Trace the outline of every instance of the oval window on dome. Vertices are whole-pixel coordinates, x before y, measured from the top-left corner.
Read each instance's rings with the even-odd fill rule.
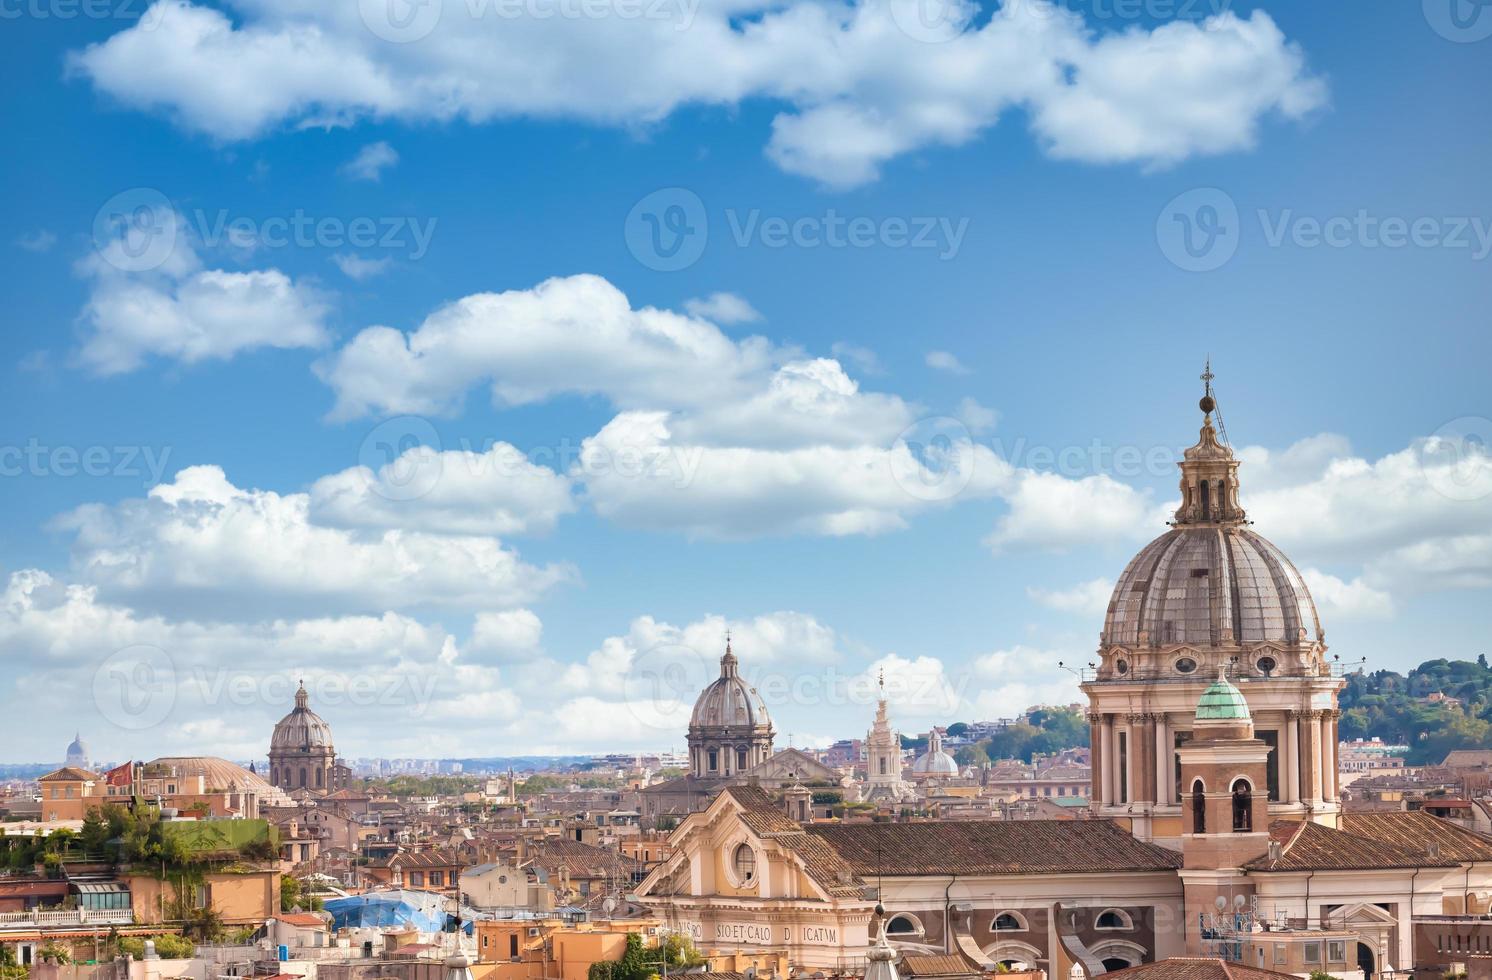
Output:
[[[1272,656],[1266,656],[1259,658],[1256,662],[1256,666],[1259,671],[1267,676],[1271,674],[1277,669],[1278,665],[1277,661]]]
[[[1194,673],[1197,669],[1197,662],[1193,659],[1189,657],[1184,657],[1177,660],[1174,665],[1177,672],[1183,674],[1189,674]]]
[[[1126,660],[1121,659],[1116,661],[1115,666],[1116,672],[1121,675],[1128,674],[1129,666]]]

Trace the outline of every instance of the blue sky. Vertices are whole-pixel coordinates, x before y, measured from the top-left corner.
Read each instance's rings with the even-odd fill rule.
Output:
[[[1256,526],[1310,571],[1333,653],[1387,667],[1484,652],[1492,561],[1485,455],[1492,218],[1490,48],[1467,0],[1345,8],[1300,2],[960,7],[928,29],[906,3],[654,6],[663,20],[564,16],[535,0],[500,18],[451,0],[418,39],[390,41],[378,0],[311,13],[286,0],[146,6],[37,2],[6,8],[4,207],[8,351],[0,445],[8,448],[0,566],[10,583],[1,622],[8,760],[52,759],[77,727],[115,758],[195,751],[247,757],[290,700],[279,682],[305,673],[331,701],[359,682],[372,689],[325,711],[348,755],[505,754],[679,745],[684,722],[636,685],[675,650],[706,674],[728,624],[747,668],[814,683],[772,704],[779,730],[799,741],[851,736],[870,722],[863,696],[832,694],[884,665],[908,680],[904,726],[995,715],[1076,693],[1056,659],[1086,660],[1095,646],[1107,584],[1161,524],[1176,481],[1170,463],[1115,468],[1117,447],[1174,453],[1195,439],[1200,366],[1210,353]],[[687,481],[567,471],[582,447],[635,449],[698,468]],[[410,456],[427,492],[412,495],[360,469],[413,438],[447,453],[504,444],[529,459]],[[968,473],[910,492],[895,468],[931,434],[951,435]],[[144,264],[110,251],[120,214],[173,244]],[[142,713],[120,712],[115,681],[145,660],[162,669]],[[1191,257],[1176,230],[1218,213],[1225,233]],[[670,235],[688,225],[677,261],[650,249],[650,220]],[[108,461],[77,475],[66,454],[93,447]],[[321,226],[301,242],[277,234],[298,216]],[[364,248],[342,241],[354,227],[378,229]]]

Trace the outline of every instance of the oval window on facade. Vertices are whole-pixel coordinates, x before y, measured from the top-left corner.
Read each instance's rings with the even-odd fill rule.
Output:
[[[1178,673],[1186,674],[1190,674],[1196,671],[1197,667],[1196,661],[1189,657],[1185,657],[1178,659],[1175,663],[1175,668]]]

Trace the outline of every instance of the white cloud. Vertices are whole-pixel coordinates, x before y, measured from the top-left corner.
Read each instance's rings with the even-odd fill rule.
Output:
[[[364,281],[381,275],[394,265],[392,258],[367,259],[354,254],[341,253],[332,256],[332,260],[343,274],[356,281]]]
[[[93,372],[105,376],[137,370],[151,354],[191,364],[206,360],[226,360],[253,349],[319,347],[326,343],[330,304],[320,291],[275,269],[240,272],[204,268],[186,223],[176,213],[155,208],[149,217],[81,262],[78,267],[90,282],[90,294],[82,314],[84,333],[78,359]]]
[[[1009,507],[985,542],[995,553],[1028,548],[1064,551],[1106,540],[1130,540],[1155,536],[1165,529],[1161,518],[1156,514],[1149,492],[1142,492],[1102,474],[1073,479],[1051,473],[1019,469],[1001,495]]]
[[[16,244],[24,250],[40,254],[50,251],[57,242],[56,234],[46,229],[40,229],[33,232],[25,233],[16,239]]]
[[[1086,618],[1102,616],[1106,611],[1114,586],[1112,579],[1096,578],[1076,585],[1066,590],[1048,590],[1029,586],[1025,592],[1033,601],[1058,611],[1080,615]]]
[[[960,362],[956,356],[949,352],[940,350],[934,350],[926,354],[925,359],[926,365],[937,370],[958,374],[969,374],[968,369]]]
[[[967,426],[972,433],[979,434],[993,429],[998,421],[1000,413],[982,405],[976,400],[970,397],[964,397],[960,402],[956,413],[959,420]]]
[[[1349,582],[1315,568],[1307,567],[1300,570],[1320,614],[1356,619],[1379,619],[1392,617],[1394,610],[1392,598],[1388,593],[1371,587],[1359,577]]]
[[[542,623],[537,615],[526,608],[493,612],[479,612],[475,618],[468,650],[500,661],[530,659],[541,654]]]
[[[705,298],[695,298],[684,301],[684,309],[691,316],[727,326],[759,321],[763,317],[747,300],[735,294],[726,292],[716,292]]]
[[[1086,657],[1059,650],[1042,649],[1019,645],[986,653],[974,658],[973,673],[984,682],[970,697],[975,716],[980,719],[1017,718],[1029,707],[1040,705],[1064,705],[1083,700],[1076,676],[1057,666],[1060,661],[1070,666],[1086,662]]]
[[[962,145],[1013,109],[1025,108],[1038,139],[1058,158],[1154,165],[1251,147],[1264,117],[1300,118],[1326,101],[1324,85],[1309,74],[1303,55],[1262,11],[1104,34],[1092,32],[1079,14],[1046,4],[1008,3],[979,24],[977,4],[948,0],[946,34],[929,44],[924,0],[750,2],[662,5],[660,17],[505,17],[495,7],[446,4],[409,39],[406,25],[380,22],[378,9],[346,6],[263,0],[239,4],[236,16],[180,0],[160,0],[139,23],[72,55],[69,67],[127,106],[166,112],[184,126],[224,139],[247,139],[279,126],[346,125],[360,119],[483,121],[519,117],[576,119],[605,125],[652,126],[686,105],[736,106],[753,99],[786,106],[773,120],[766,154],[782,168],[839,187],[874,180],[882,163],[926,147]]]
[[[530,460],[511,444],[498,442],[484,452],[439,450],[415,445],[376,471],[361,465],[316,480],[309,492],[309,520],[328,526],[475,535],[508,535],[545,532],[552,529],[559,517],[574,510],[570,479]]]
[[[490,384],[495,403],[509,405],[537,402],[560,393],[599,395],[622,406],[704,404],[743,392],[747,379],[770,366],[772,350],[760,337],[734,342],[706,320],[648,307],[634,310],[621,292],[599,276],[583,275],[548,280],[533,289],[469,295],[435,311],[409,336],[387,327],[365,328],[317,369],[337,394],[336,417],[351,417],[370,412],[430,414],[450,411],[459,405],[468,387]]]
[[[343,166],[342,172],[352,179],[375,182],[380,180],[384,171],[396,165],[399,160],[399,154],[387,141],[378,141],[362,147],[355,157]]]
[[[468,609],[524,605],[573,575],[566,566],[531,567],[495,539],[473,535],[443,535],[403,529],[357,532],[313,523],[309,494],[285,494],[233,486],[218,466],[196,466],[181,470],[172,483],[155,486],[146,499],[131,499],[111,506],[86,505],[57,520],[56,527],[73,533],[73,567],[79,581],[96,585],[104,596],[125,598],[137,605],[218,615],[261,615],[310,610],[370,612],[428,606]]]
[[[831,347],[831,352],[835,358],[854,367],[861,375],[876,376],[884,374],[884,369],[877,354],[869,348],[843,341],[837,341]]]

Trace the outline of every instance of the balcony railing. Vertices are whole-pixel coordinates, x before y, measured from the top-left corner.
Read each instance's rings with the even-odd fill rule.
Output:
[[[99,925],[129,925],[133,923],[132,909],[92,910],[88,909],[54,910],[33,909],[15,912],[0,913],[0,930],[33,928],[60,928]]]
[[[1082,682],[1112,683],[1116,684],[1138,682],[1209,683],[1216,679],[1216,668],[1199,667],[1190,673],[1180,673],[1170,665],[1159,667],[1132,667],[1122,674],[1111,668],[1103,670],[1102,674],[1090,667],[1073,669]],[[1345,663],[1333,662],[1317,668],[1277,669],[1266,675],[1247,665],[1237,664],[1227,667],[1225,672],[1228,679],[1236,683],[1266,682],[1271,680],[1340,679],[1358,671],[1362,666],[1361,662]]]

